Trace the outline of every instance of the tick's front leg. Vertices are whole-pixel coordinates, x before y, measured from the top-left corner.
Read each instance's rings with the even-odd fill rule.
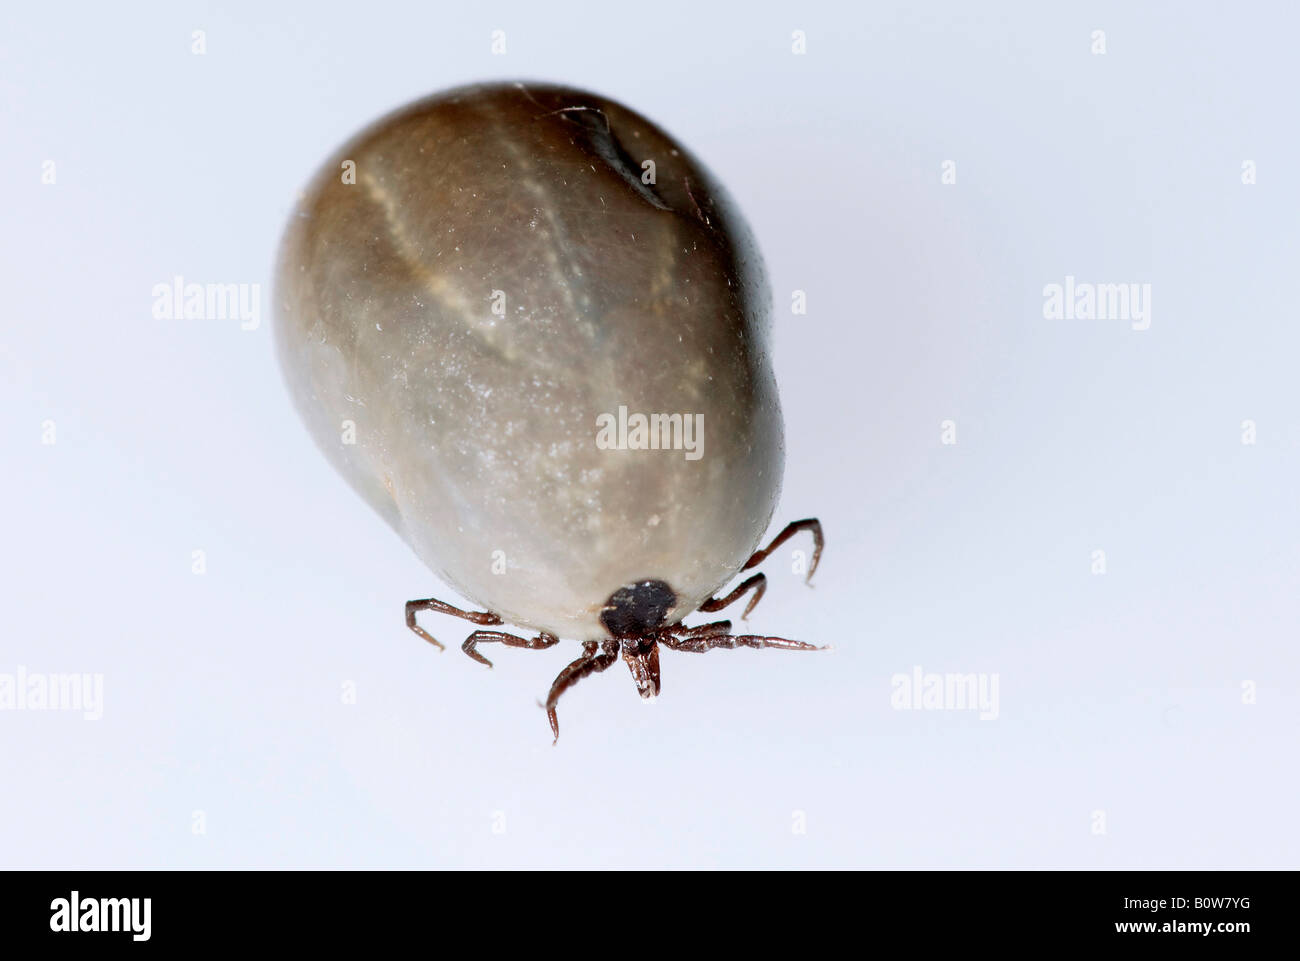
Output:
[[[766,579],[764,574],[758,573],[745,580],[723,599],[711,598],[700,604],[699,610],[703,612],[716,612],[727,607],[752,588],[754,593],[741,616],[743,620],[747,620],[749,615],[766,591]]]
[[[498,642],[510,647],[538,650],[549,648],[559,642],[559,637],[542,631],[537,638],[529,639],[504,632],[479,630],[472,633],[462,644],[462,650],[472,658],[491,668],[493,663],[476,650],[477,643]]]
[[[673,650],[695,653],[703,653],[716,648],[733,649],[737,647],[768,648],[797,651],[810,651],[823,650],[827,648],[800,641],[776,637],[752,635],[733,635],[729,633],[707,633],[700,635],[690,635],[679,637],[666,637],[661,639],[661,643]]]
[[[820,521],[814,517],[789,523],[767,547],[754,553],[741,569],[748,570],[760,563],[779,547],[801,530],[809,530],[812,534],[814,545],[813,555],[806,578],[806,582],[810,580],[818,565],[824,545],[824,538]],[[750,604],[751,609],[756,600]]]
[[[456,616],[480,625],[499,625],[504,623],[498,615],[488,612],[465,611],[438,600],[430,598],[421,600],[412,600],[405,603],[405,619],[407,627],[423,639],[441,650],[445,650],[444,645],[419,626],[416,620],[416,612],[424,610],[430,610],[440,613]]]
[[[612,640],[608,640],[599,645],[595,641],[585,642],[583,655],[565,667],[556,678],[549,693],[545,706],[554,737],[554,743],[558,743],[558,718],[556,706],[561,695],[570,687],[589,674],[602,672],[618,659],[620,647],[619,642]]]

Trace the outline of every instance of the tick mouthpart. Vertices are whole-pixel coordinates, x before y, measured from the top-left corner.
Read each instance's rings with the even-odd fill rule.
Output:
[[[663,627],[669,612],[677,605],[677,597],[674,590],[666,583],[660,580],[645,580],[620,587],[610,596],[602,609],[601,622],[614,638],[641,638]]]
[[[621,651],[623,659],[628,665],[639,693],[643,699],[652,700],[658,696],[661,686],[658,652],[658,643],[652,638],[629,638],[621,641]]]

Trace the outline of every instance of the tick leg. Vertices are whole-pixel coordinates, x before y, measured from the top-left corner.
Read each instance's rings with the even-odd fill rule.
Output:
[[[731,621],[723,620],[687,628],[680,624],[671,629],[669,633],[682,637],[692,637],[710,636],[729,633],[732,625]]]
[[[618,641],[608,640],[600,644],[593,641],[584,643],[584,654],[564,668],[556,678],[550,690],[545,706],[554,738],[553,744],[558,742],[559,729],[556,708],[557,702],[564,692],[583,678],[593,673],[602,672],[617,660],[620,648]]]
[[[407,627],[423,639],[435,646],[440,650],[445,650],[444,646],[416,623],[416,612],[424,610],[428,610],[456,616],[480,625],[499,625],[503,623],[500,617],[489,612],[479,612],[465,611],[438,600],[430,599],[408,601],[405,605],[405,618]]]
[[[746,571],[760,563],[795,534],[804,529],[811,530],[814,543],[814,551],[805,582],[810,581],[818,565],[824,545],[824,538],[819,519],[810,518],[789,523],[784,529],[767,547],[754,553],[741,569]],[[750,604],[751,609],[757,599]]]
[[[724,609],[752,588],[754,593],[741,616],[743,620],[747,620],[749,615],[766,591],[766,579],[764,574],[758,573],[745,580],[723,599],[711,598],[700,604],[699,610],[703,612],[714,612]]]
[[[462,650],[472,658],[491,668],[493,663],[476,650],[476,644],[487,642],[499,642],[511,647],[538,650],[549,648],[559,642],[559,637],[542,631],[537,638],[529,639],[503,632],[478,630],[472,633],[462,644]]]
[[[703,653],[716,648],[733,649],[737,647],[766,648],[801,651],[812,651],[826,649],[819,646],[799,641],[781,638],[752,635],[734,635],[722,633],[702,636],[670,637],[662,638],[660,642],[674,650],[695,653]]]

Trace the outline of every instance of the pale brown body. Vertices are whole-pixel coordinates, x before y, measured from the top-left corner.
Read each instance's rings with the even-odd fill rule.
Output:
[[[651,578],[670,584],[678,599],[666,622],[679,622],[733,577],[752,555],[773,514],[783,468],[782,422],[768,351],[769,295],[761,261],[747,226],[709,173],[652,123],[621,106],[590,94],[538,85],[501,84],[453,90],[387,117],[342,148],[311,182],[285,235],[276,285],[276,337],[283,367],[298,408],[327,457],[444,581],[506,622],[585,642],[608,638],[601,607],[619,586]],[[614,450],[597,447],[597,416],[629,412],[703,414],[704,431],[699,460],[679,450]],[[656,184],[643,183],[646,159],[654,161]],[[344,183],[344,161],[355,163],[355,184]],[[355,444],[346,444],[347,421],[355,425]]]

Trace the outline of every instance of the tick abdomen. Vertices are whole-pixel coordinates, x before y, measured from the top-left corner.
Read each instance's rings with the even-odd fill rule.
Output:
[[[512,623],[582,640],[609,636],[599,617],[605,600],[621,586],[654,579],[669,585],[679,601],[667,620],[679,620],[733,576],[754,550],[773,513],[783,465],[781,420],[767,346],[769,300],[762,264],[747,228],[711,175],[659,129],[626,108],[590,94],[539,85],[502,84],[463,88],[408,107],[376,124],[340,150],[307,189],[285,239],[277,282],[277,344],[295,400],[319,445],[359,492],[392,524],[436,573],[468,598]],[[622,415],[682,415],[656,423],[703,427],[694,449],[634,449],[637,438],[618,431],[598,444],[599,424],[619,419]]]

